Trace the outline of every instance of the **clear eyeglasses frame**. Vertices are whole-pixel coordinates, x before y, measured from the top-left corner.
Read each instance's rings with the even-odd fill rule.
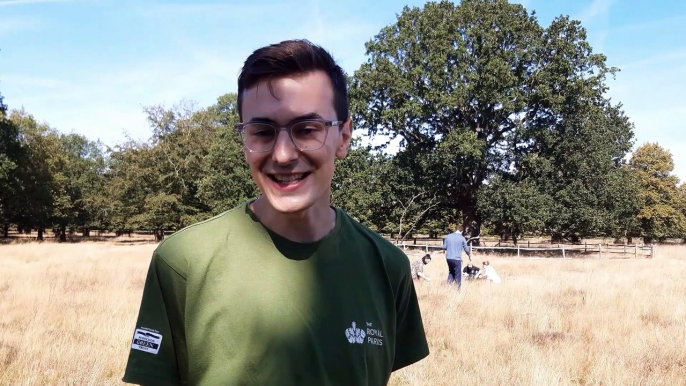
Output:
[[[344,121],[334,121],[319,119],[308,119],[294,122],[284,126],[279,125],[267,122],[253,122],[236,124],[234,128],[239,134],[244,147],[250,152],[257,153],[262,153],[271,151],[274,148],[279,132],[286,130],[293,144],[301,151],[315,151],[320,149],[325,143],[328,135],[329,127],[342,125]]]

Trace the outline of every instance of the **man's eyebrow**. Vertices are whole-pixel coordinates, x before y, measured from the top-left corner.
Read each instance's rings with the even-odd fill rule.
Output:
[[[323,119],[323,117],[317,113],[313,112],[312,113],[304,114],[292,119],[288,122],[290,123],[306,120],[310,120]],[[249,122],[269,123],[274,124],[278,124],[275,120],[265,117],[253,117]]]

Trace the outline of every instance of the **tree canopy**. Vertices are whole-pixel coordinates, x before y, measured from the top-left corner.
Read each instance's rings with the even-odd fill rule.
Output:
[[[351,110],[358,138],[346,159],[338,161],[333,181],[332,202],[369,227],[399,240],[418,234],[440,236],[460,226],[473,236],[487,233],[516,241],[533,234],[574,241],[591,236],[622,238],[644,237],[647,242],[686,235],[686,185],[677,186],[671,155],[655,143],[639,147],[627,163],[633,144],[633,126],[620,105],[607,98],[607,80],[620,70],[607,65],[605,55],[593,51],[581,22],[561,15],[545,26],[523,6],[502,0],[463,0],[459,5],[446,1],[426,3],[423,7],[404,7],[394,23],[383,28],[366,45],[367,60],[349,77]],[[168,233],[227,210],[258,195],[233,126],[238,122],[235,93],[219,96],[215,104],[204,108],[187,101],[173,106],[148,106],[144,110],[151,132],[147,141],[128,140],[110,147],[77,134],[64,134],[23,110],[7,110],[0,94],[0,223],[5,236],[10,226],[27,233],[37,229],[39,239],[50,228],[63,241],[69,232],[99,230],[153,232],[159,241]],[[387,140],[379,146],[366,146],[383,138]]]
[[[476,236],[488,210],[479,211],[478,196],[490,180],[503,182],[491,186],[509,189],[507,181],[516,184],[527,179],[526,195],[544,195],[537,202],[552,205],[536,219],[513,227],[528,230],[534,223],[559,234],[581,234],[601,230],[604,214],[596,215],[612,197],[596,197],[592,190],[609,174],[617,173],[623,157],[631,148],[632,126],[619,107],[604,97],[607,78],[618,70],[605,65],[605,55],[593,53],[580,22],[560,16],[544,29],[524,7],[501,0],[465,0],[459,6],[450,2],[428,3],[422,9],[405,7],[395,24],[386,27],[366,45],[368,60],[354,75],[351,91],[356,126],[365,130],[369,136],[381,134],[402,139],[397,161],[411,173],[410,182],[418,187],[439,192],[440,207],[456,210],[465,229]]]

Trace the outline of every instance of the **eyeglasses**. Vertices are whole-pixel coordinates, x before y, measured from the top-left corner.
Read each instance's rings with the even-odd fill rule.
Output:
[[[272,150],[276,142],[278,134],[283,130],[287,131],[291,140],[298,149],[302,151],[314,151],[320,149],[326,141],[329,127],[341,125],[344,121],[306,120],[298,121],[282,127],[274,124],[258,122],[252,123],[240,123],[235,125],[235,130],[240,134],[243,144],[248,151],[253,152],[268,152]]]

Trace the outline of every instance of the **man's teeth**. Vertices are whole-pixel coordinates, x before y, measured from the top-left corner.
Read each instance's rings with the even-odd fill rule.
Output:
[[[303,178],[305,174],[292,174],[290,175],[274,175],[274,177],[277,181],[282,182],[290,182],[298,180]]]

